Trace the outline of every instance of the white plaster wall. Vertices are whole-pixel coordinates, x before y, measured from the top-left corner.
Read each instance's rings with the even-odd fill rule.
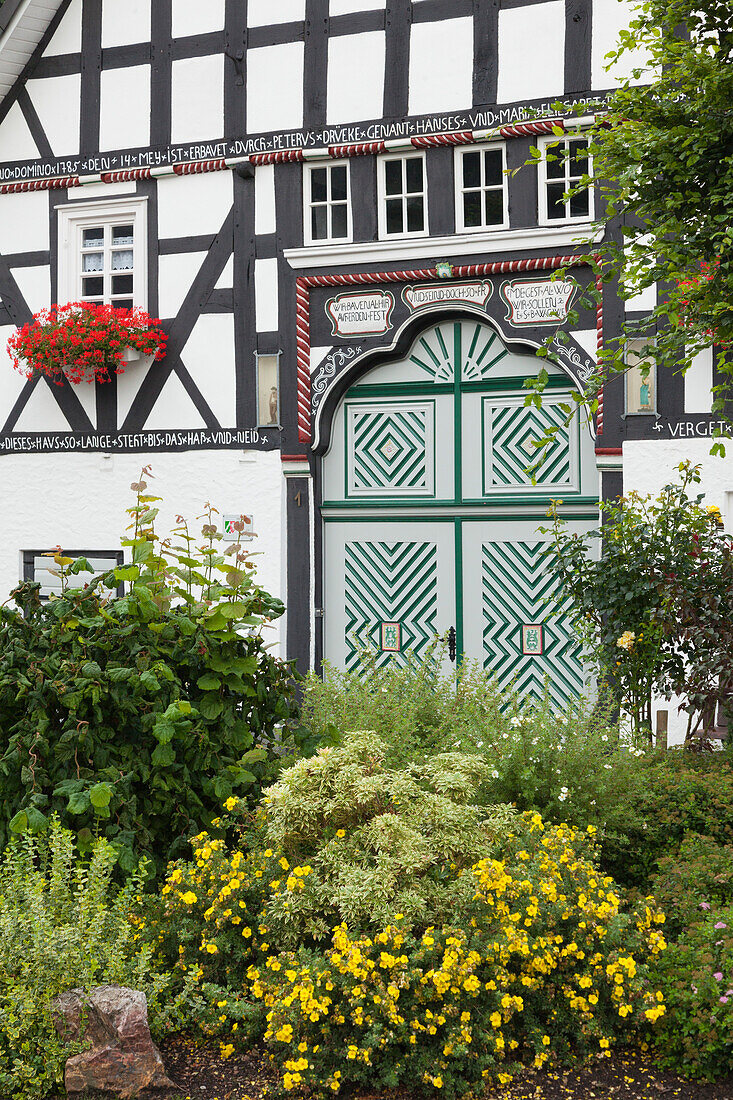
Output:
[[[163,255],[159,257],[159,316],[164,319],[171,319],[176,317],[191,286],[208,253],[200,252],[190,252],[171,255]]]
[[[151,34],[151,8],[152,0],[102,0],[102,48],[149,41]]]
[[[328,52],[327,103],[327,121],[328,125],[381,117],[383,109],[385,62],[386,56],[385,35],[382,30],[357,34],[332,37],[329,42]]]
[[[48,250],[50,245],[49,211],[49,197],[47,192],[35,192],[0,195],[0,252],[5,256],[23,252]]]
[[[411,31],[409,85],[409,114],[424,114],[469,108],[472,103],[473,53],[473,20],[470,16],[434,22],[413,24]]]
[[[79,74],[29,80],[26,87],[55,156],[60,157],[79,153],[80,125],[80,100],[81,78]]]
[[[247,50],[247,132],[252,133],[301,128],[303,124],[303,101],[304,45],[301,41]]]
[[[174,37],[181,37],[219,31],[224,28],[225,0],[208,0],[203,4],[198,0],[173,0],[172,9],[172,28]]]
[[[82,0],[72,0],[55,33],[44,51],[43,57],[62,55],[81,52],[81,22]]]
[[[224,58],[222,54],[174,61],[172,65],[172,141],[184,143],[207,139],[211,140],[224,135]]]
[[[591,85],[593,89],[603,89],[610,88],[631,74],[634,69],[643,65],[645,61],[645,55],[639,50],[631,50],[624,53],[617,63],[607,72],[606,67],[608,63],[606,56],[608,52],[616,48],[620,31],[628,27],[634,15],[634,5],[628,0],[594,0],[593,4]],[[632,83],[641,83],[645,81],[632,81]]]
[[[273,234],[276,230],[276,206],[274,165],[265,165],[255,168],[255,234]]]
[[[234,329],[234,318],[232,314],[204,314],[199,317],[181,353],[181,358],[198,388],[221,424],[225,426],[233,425],[236,405],[236,383]]]
[[[0,125],[0,148],[4,160],[20,161],[38,158],[40,154],[23,115],[20,107],[16,101],[11,107],[6,117]]]
[[[233,200],[233,173],[228,170],[197,175],[163,177],[158,182],[158,217],[159,235],[161,239],[217,234],[231,209]]]
[[[248,27],[269,25],[301,20],[305,19],[305,0],[249,0],[247,12]]]
[[[272,332],[278,330],[279,320],[278,289],[278,262],[276,257],[272,259],[259,259],[255,261],[256,326],[258,332]]]
[[[702,479],[699,487],[692,487],[693,497],[698,492],[706,494],[704,503],[719,506],[724,516],[726,530],[733,535],[733,442],[727,442],[725,457],[710,455],[711,440],[700,438],[685,437],[681,439],[625,442],[623,448],[623,483],[624,493],[634,489],[642,493],[658,494],[664,486],[679,479],[678,465],[686,459],[702,466]],[[681,744],[684,740],[688,716],[678,713],[679,698],[670,701],[658,700],[654,705],[654,712],[667,709],[669,725],[668,744]]]
[[[504,103],[564,94],[564,80],[565,4],[560,0],[506,9],[499,11],[498,77],[497,102]]]
[[[103,70],[101,74],[100,107],[100,150],[113,150],[148,146],[150,141],[150,92],[151,68],[148,64],[125,68]]]
[[[20,551],[60,545],[72,549],[115,550],[128,520],[124,510],[134,502],[129,484],[138,479],[141,467],[150,463],[156,478],[148,481],[151,491],[163,497],[157,530],[167,533],[174,527],[176,513],[191,519],[193,529],[206,501],[211,501],[222,514],[253,514],[256,533],[257,579],[267,590],[282,597],[283,552],[281,531],[284,496],[279,452],[191,451],[174,454],[130,455],[71,454],[0,456],[0,511],[3,516],[3,537],[0,544],[0,602],[20,580]],[[278,640],[278,624],[267,636],[271,641]]]

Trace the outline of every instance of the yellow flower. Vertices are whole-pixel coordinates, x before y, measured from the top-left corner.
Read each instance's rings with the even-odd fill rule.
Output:
[[[206,951],[210,954],[214,954],[218,953],[218,948],[214,943],[210,943],[206,945]]]
[[[344,829],[340,829],[336,831],[336,837],[341,838],[345,837],[346,833]]]
[[[230,797],[225,801],[224,805],[227,810],[230,811],[238,804],[238,799],[234,797]]]
[[[220,1044],[220,1050],[222,1059],[227,1059],[233,1054],[235,1049],[232,1044]]]
[[[631,651],[632,648],[636,639],[636,634],[632,631],[627,630],[617,639],[616,646],[627,651]]]
[[[185,904],[190,905],[194,904],[197,900],[197,895],[191,891],[187,891],[187,892],[181,895],[181,899]]]

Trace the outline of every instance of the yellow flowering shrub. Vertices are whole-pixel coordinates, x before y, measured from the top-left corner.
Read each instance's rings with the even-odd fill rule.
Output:
[[[351,931],[344,921],[334,928],[326,950],[271,951],[262,962],[248,966],[247,981],[251,994],[266,1008],[266,1041],[279,1070],[283,1089],[289,1092],[336,1093],[346,1085],[368,1085],[372,1090],[422,1082],[425,1087],[453,1097],[474,1089],[486,1079],[507,1083],[519,1062],[544,1063],[604,1051],[616,1040],[648,1026],[665,1012],[663,997],[647,981],[650,960],[664,950],[663,917],[650,898],[635,912],[625,913],[613,882],[597,870],[592,826],[586,833],[565,825],[546,826],[538,815],[526,815],[498,858],[481,858],[472,868],[453,872],[472,886],[472,904],[459,925],[409,929],[401,912],[377,932]]]

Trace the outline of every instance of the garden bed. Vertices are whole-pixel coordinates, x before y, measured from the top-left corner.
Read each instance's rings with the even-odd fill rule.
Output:
[[[548,1070],[532,1071],[506,1088],[486,1091],[482,1100],[625,1100],[733,1100],[733,1078],[711,1084],[692,1082],[656,1069],[650,1057],[626,1050],[596,1060],[588,1066],[564,1072]],[[222,1060],[217,1042],[201,1043],[177,1036],[163,1041],[160,1046],[169,1076],[179,1086],[180,1092],[156,1093],[158,1100],[258,1100],[272,1091],[278,1077],[258,1051]],[[357,1100],[382,1100],[384,1093],[360,1093]],[[402,1091],[393,1095],[395,1100],[409,1100],[416,1095]]]

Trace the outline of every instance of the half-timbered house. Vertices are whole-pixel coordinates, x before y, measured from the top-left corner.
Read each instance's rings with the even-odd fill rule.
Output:
[[[595,196],[562,197],[581,170],[585,128],[612,85],[604,60],[629,12],[619,0],[5,0],[0,15],[0,584],[6,592],[23,576],[43,577],[41,551],[56,543],[104,562],[116,554],[131,482],[143,464],[151,464],[172,516],[214,501],[224,517],[246,513],[257,531],[261,581],[287,602],[278,637],[281,654],[307,669],[324,657],[350,668],[366,644],[385,662],[446,633],[456,649],[531,692],[548,676],[558,700],[581,689],[579,652],[561,602],[548,611],[554,581],[537,528],[552,497],[578,530],[597,523],[597,501],[629,485],[652,489],[681,455],[706,456],[712,364],[703,358],[686,378],[611,383],[594,426],[580,416],[561,430],[535,482],[525,472],[538,434],[563,422],[560,406],[587,378],[605,334],[617,332],[624,306],[610,288],[597,311],[583,310],[548,360],[550,377],[541,410],[524,408],[524,379],[537,373],[536,349],[568,311],[589,271],[578,259],[572,281],[551,281],[551,273],[587,252]],[[140,305],[163,320],[170,339],[163,363],[131,368],[109,385],[56,385],[14,373],[3,355],[9,334],[44,306],[81,299]],[[532,143],[543,149],[559,124],[568,158],[524,167]],[[720,462],[709,476],[725,506],[733,480]],[[625,306],[641,317],[651,302],[640,299]]]

